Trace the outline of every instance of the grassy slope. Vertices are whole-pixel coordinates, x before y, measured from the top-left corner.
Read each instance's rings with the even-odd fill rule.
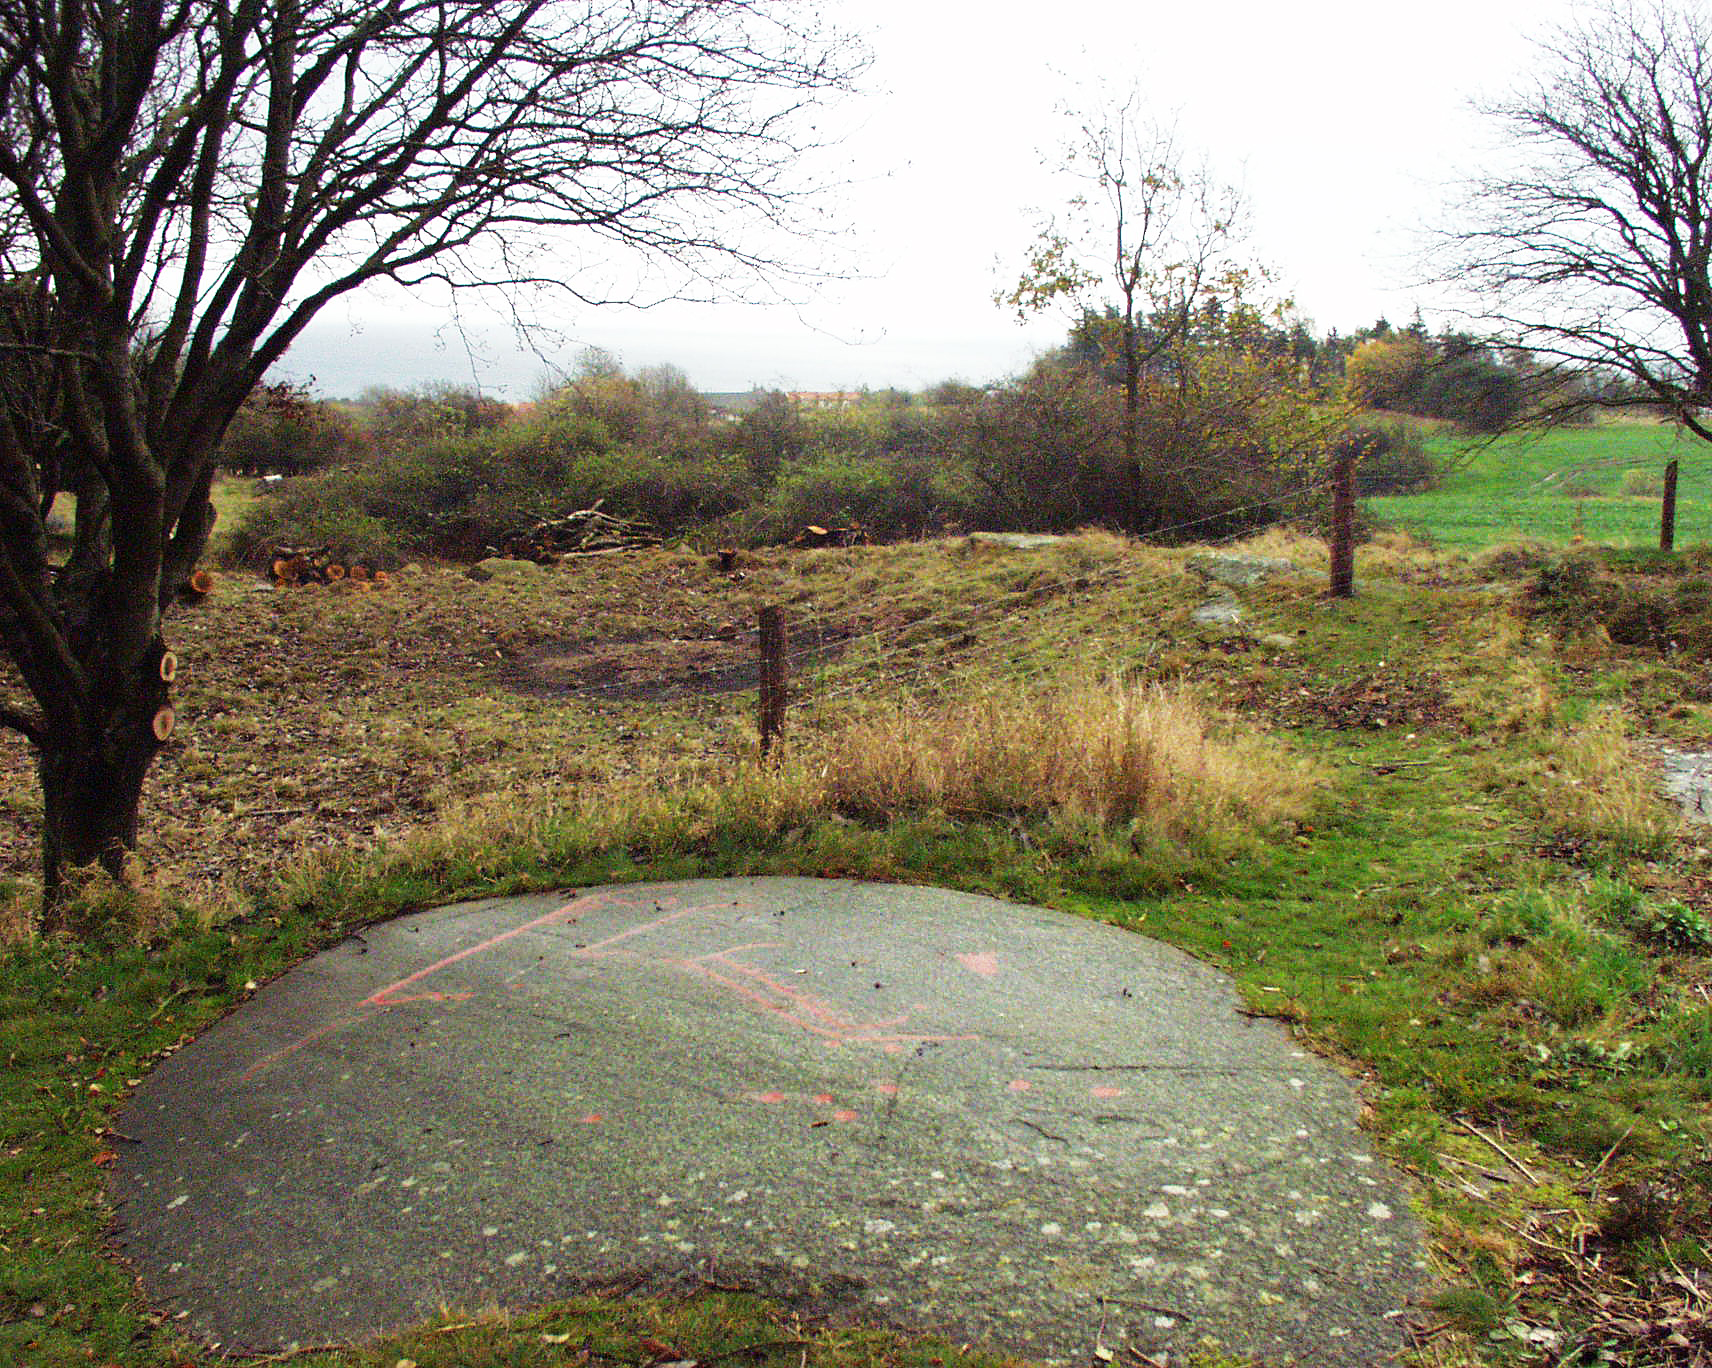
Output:
[[[1460,448],[1453,437],[1435,437],[1434,446],[1463,462],[1439,489],[1424,494],[1371,499],[1367,503],[1382,520],[1421,534],[1449,549],[1468,550],[1525,539],[1565,545],[1579,534],[1595,544],[1657,545],[1659,498],[1626,496],[1619,492],[1625,470],[1636,470],[1661,479],[1663,465],[1674,457],[1682,458],[1678,510],[1678,545],[1712,539],[1712,460],[1704,459],[1703,444],[1691,436],[1681,438],[1666,424],[1609,424],[1505,439],[1487,446]]]
[[[1704,1181],[1712,1022],[1696,987],[1712,977],[1704,946],[1660,930],[1672,896],[1708,903],[1707,852],[1675,845],[1598,709],[1620,699],[1654,728],[1703,737],[1709,718],[1682,700],[1708,694],[1695,669],[1586,643],[1565,654],[1519,625],[1508,606],[1419,558],[1368,553],[1361,600],[1328,604],[1309,580],[1252,594],[1257,631],[1293,636],[1295,648],[1208,636],[1185,620],[1200,595],[1171,556],[1096,538],[1038,557],[937,546],[765,556],[735,583],[673,553],[587,562],[525,586],[482,585],[433,569],[389,597],[317,590],[286,595],[230,582],[177,629],[189,663],[182,734],[162,764],[149,857],[167,883],[166,904],[129,908],[140,935],[112,944],[19,945],[0,968],[0,1363],[167,1365],[198,1362],[102,1252],[102,1169],[115,1102],[149,1059],[349,922],[472,892],[693,873],[784,871],[932,881],[1051,903],[1157,935],[1233,972],[1254,1009],[1283,1016],[1366,1078],[1377,1144],[1418,1175],[1442,1287],[1415,1352],[1419,1362],[1503,1362],[1553,1346],[1620,1344],[1620,1362],[1683,1362],[1653,1322],[1685,1298],[1667,1279],[1707,1265]],[[1259,836],[1163,853],[1125,841],[1079,846],[1053,824],[911,812],[859,823],[797,808],[735,762],[749,743],[746,697],[534,699],[515,691],[515,664],[557,641],[707,638],[771,598],[793,602],[794,621],[859,634],[793,722],[802,750],[854,708],[1063,668],[1070,656],[1188,683],[1212,702],[1245,712],[1325,768],[1332,788],[1314,820]],[[450,1314],[456,1328],[301,1359],[325,1367],[622,1362],[720,1354],[758,1342],[746,1361],[772,1365],[960,1362],[953,1347],[809,1327],[741,1298],[715,1294],[672,1305],[598,1299],[512,1318]],[[651,806],[607,802],[600,822],[574,801],[624,782],[671,772],[688,796]],[[16,756],[0,797],[26,818],[32,798]],[[637,667],[667,674],[694,661],[663,647]]]

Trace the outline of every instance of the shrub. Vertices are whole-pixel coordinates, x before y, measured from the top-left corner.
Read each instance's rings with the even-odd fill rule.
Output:
[[[297,475],[348,460],[365,449],[365,438],[344,411],[330,402],[314,399],[303,386],[284,382],[260,385],[238,410],[222,439],[218,461],[222,468],[235,473]]]
[[[396,555],[479,556],[505,536],[537,521],[602,502],[608,512],[647,519],[668,533],[730,513],[753,498],[753,488],[742,462],[735,457],[678,460],[613,450],[603,423],[565,406],[551,406],[491,431],[445,437],[425,444],[383,452],[364,464],[297,481],[287,489],[251,507],[232,542],[230,555],[245,562],[267,555],[277,543],[360,543],[349,554],[379,554],[382,547]]]
[[[1338,438],[1341,443],[1348,443],[1361,454],[1356,473],[1358,492],[1364,496],[1415,493],[1436,488],[1443,478],[1443,464],[1428,452],[1420,429],[1411,424],[1400,422],[1366,421],[1354,425]]]

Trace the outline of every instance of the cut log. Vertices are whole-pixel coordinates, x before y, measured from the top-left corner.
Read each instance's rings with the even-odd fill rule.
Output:
[[[347,570],[342,564],[334,563],[322,567],[322,573],[328,582],[337,582],[346,578]]]
[[[178,659],[172,651],[168,650],[163,652],[158,665],[159,677],[163,682],[172,683],[177,675],[179,663]]]
[[[273,579],[282,581],[293,576],[292,564],[289,558],[277,557],[271,563],[271,571]]]
[[[389,585],[391,581],[391,577],[389,573],[383,570],[377,570],[373,572],[373,582],[376,587],[385,587]]]
[[[349,578],[354,581],[366,581],[370,579],[370,569],[362,563],[353,563],[348,570]]]
[[[176,720],[174,710],[169,706],[164,706],[157,710],[153,717],[151,727],[156,740],[163,743],[168,740],[174,729]]]

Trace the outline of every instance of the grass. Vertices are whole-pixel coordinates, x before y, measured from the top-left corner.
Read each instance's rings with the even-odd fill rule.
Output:
[[[186,663],[180,729],[149,796],[145,893],[91,892],[91,936],[43,944],[27,930],[32,853],[23,835],[0,844],[12,937],[0,975],[0,1363],[171,1368],[204,1362],[103,1251],[103,1167],[127,1081],[274,973],[363,920],[476,894],[648,877],[784,872],[928,882],[1050,904],[1165,939],[1232,973],[1250,1010],[1279,1017],[1361,1078],[1375,1145],[1414,1175],[1438,1284],[1408,1357],[1419,1366],[1524,1362],[1686,1364],[1708,1330],[1695,1288],[1708,1263],[1712,1071],[1712,855],[1677,836],[1629,749],[1642,727],[1704,740],[1704,717],[1677,713],[1703,665],[1562,627],[1519,590],[1495,593],[1465,564],[1392,537],[1363,555],[1361,597],[1332,603],[1308,574],[1242,592],[1253,631],[1232,637],[1188,621],[1203,593],[1171,554],[1096,535],[1024,555],[948,543],[752,556],[736,581],[677,551],[583,561],[515,583],[479,583],[432,565],[387,593],[271,590],[230,577],[172,629]],[[782,1368],[995,1363],[993,1355],[893,1333],[833,1329],[725,1292],[677,1299],[594,1298],[545,1308],[450,1308],[441,1322],[383,1342],[301,1356],[317,1368],[455,1364],[521,1368],[731,1356]],[[789,604],[794,642],[833,644],[798,681],[785,766],[755,765],[750,695],[658,687],[717,676],[726,639],[768,601]],[[0,800],[30,832],[34,799],[24,753],[13,750],[0,770]],[[1274,533],[1257,546],[1311,567],[1318,549]]]
[[[1379,519],[1418,534],[1447,549],[1472,552],[1507,542],[1530,540],[1562,547],[1578,540],[1614,546],[1657,546],[1663,468],[1670,459],[1680,459],[1677,544],[1712,539],[1712,460],[1703,459],[1704,443],[1665,424],[1626,422],[1505,438],[1486,445],[1473,445],[1442,433],[1430,439],[1429,449],[1452,459],[1456,467],[1439,488],[1422,494],[1371,498],[1364,503]]]

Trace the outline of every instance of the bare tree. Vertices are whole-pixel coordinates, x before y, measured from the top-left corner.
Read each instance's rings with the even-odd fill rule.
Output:
[[[98,863],[116,873],[137,836],[142,783],[173,722],[163,616],[208,542],[214,452],[236,408],[322,307],[372,280],[456,288],[555,285],[591,302],[599,292],[580,277],[563,282],[547,247],[569,233],[668,263],[685,282],[773,264],[736,226],[789,222],[808,109],[851,77],[858,57],[786,0],[0,0],[0,349],[0,635],[18,677],[0,720],[34,744],[44,796],[44,881],[50,911],[65,866]],[[77,494],[73,548],[54,555],[44,520],[59,491]]]
[[[1121,367],[1124,395],[1123,457],[1126,468],[1140,481],[1139,434],[1142,378],[1150,367],[1183,345],[1208,306],[1238,301],[1250,274],[1237,260],[1243,204],[1237,191],[1214,181],[1204,169],[1188,168],[1173,132],[1144,118],[1140,94],[1132,89],[1122,99],[1102,101],[1088,114],[1071,114],[1075,126],[1063,152],[1066,169],[1089,188],[1041,229],[1019,282],[997,300],[1023,316],[1065,303],[1087,316],[1092,300],[1115,298],[1113,343]]]
[[[1464,214],[1439,239],[1444,280],[1472,289],[1469,312],[1492,339],[1533,359],[1535,415],[1551,420],[1599,409],[1652,408],[1667,410],[1702,439],[1712,436],[1712,205],[1712,26],[1698,5],[1657,2],[1587,10],[1543,45],[1544,69],[1531,85],[1486,110],[1504,132],[1499,168],[1474,181]]]

